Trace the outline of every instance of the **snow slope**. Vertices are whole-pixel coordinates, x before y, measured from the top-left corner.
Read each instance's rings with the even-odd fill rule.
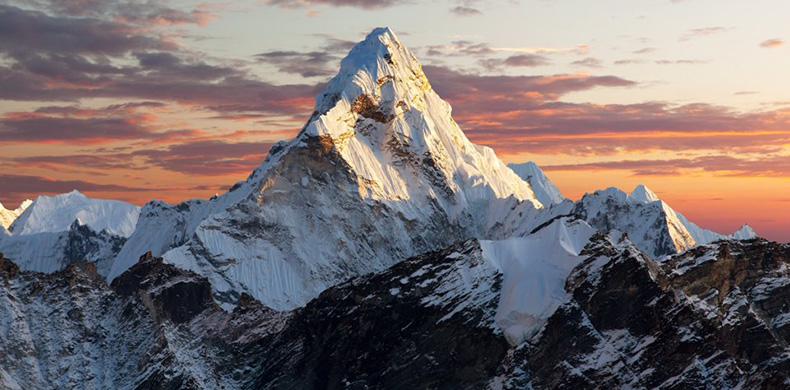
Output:
[[[533,336],[558,307],[567,301],[569,297],[565,289],[565,281],[573,269],[585,259],[580,253],[596,230],[583,221],[560,218],[532,235],[500,241],[480,241],[484,258],[498,269],[504,276],[497,313],[495,317],[496,323],[512,345],[517,345]]]
[[[561,203],[566,199],[559,190],[548,178],[535,162],[531,161],[519,164],[508,164],[508,167],[512,169],[518,176],[529,183],[537,199],[544,205],[557,204]]]
[[[40,196],[28,206],[10,226],[9,231],[0,233],[0,252],[17,263],[22,270],[45,272],[55,272],[74,262],[87,261],[95,263],[100,274],[105,275],[109,273],[112,262],[129,235],[133,232],[139,215],[139,207],[115,200],[91,199],[75,190],[69,193],[53,196]]]
[[[9,227],[9,231],[16,235],[24,235],[40,233],[68,231],[70,226],[75,220],[79,220],[82,225],[87,225],[96,231],[106,230],[111,234],[124,237],[130,236],[135,228],[140,210],[138,206],[115,200],[93,199],[87,197],[75,189],[71,192],[54,196],[38,196],[19,216]]]
[[[110,281],[133,264],[140,255],[149,250],[166,261],[205,275],[214,286],[216,299],[227,306],[234,303],[240,292],[247,292],[273,309],[286,310],[301,306],[327,288],[352,276],[383,270],[401,259],[467,239],[485,235],[499,222],[497,218],[518,207],[522,216],[536,225],[546,221],[534,216],[542,206],[528,185],[496,157],[492,149],[471,144],[451,116],[451,107],[434,92],[416,59],[388,28],[375,29],[342,60],[340,71],[317,98],[315,108],[306,125],[294,140],[275,144],[263,164],[228,193],[209,201],[191,201],[172,206],[158,202],[145,205],[137,228],[118,256],[109,275]]]
[[[7,229],[32,202],[31,200],[24,200],[16,209],[12,210],[5,209],[1,202],[0,204],[0,226]]]

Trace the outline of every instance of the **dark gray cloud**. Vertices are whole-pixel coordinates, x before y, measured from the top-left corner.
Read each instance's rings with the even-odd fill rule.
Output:
[[[31,194],[42,195],[51,195],[69,192],[76,189],[82,192],[103,192],[108,191],[131,192],[137,192],[150,191],[154,189],[110,184],[102,184],[80,180],[63,180],[31,175],[0,174],[0,188],[3,188],[1,196],[0,202],[8,204],[17,204],[25,199],[30,198]]]
[[[310,52],[282,51],[272,51],[270,52],[260,53],[255,56],[258,61],[273,65],[281,72],[294,74],[298,74],[305,77],[327,76],[336,72],[336,66],[340,59],[339,56],[325,52],[320,52],[316,51]]]
[[[396,5],[403,4],[403,1],[389,0],[263,0],[270,5],[280,6],[286,8],[300,8],[312,6],[323,5],[341,7],[353,7],[370,10],[391,7]]]
[[[632,52],[635,54],[646,54],[651,53],[656,51],[657,49],[653,47],[647,47],[637,50]]]
[[[639,59],[625,59],[621,60],[618,60],[614,61],[614,64],[617,65],[639,64],[642,64],[646,62],[645,60]]]
[[[445,67],[435,66],[423,66],[424,70],[429,79],[440,94],[450,99],[478,96],[503,95],[515,100],[524,99],[525,104],[529,104],[527,95],[539,94],[541,104],[546,100],[554,100],[558,97],[572,92],[586,90],[598,87],[634,87],[638,83],[615,76],[589,76],[567,75],[535,76],[493,76],[462,73]]]
[[[482,11],[476,8],[465,6],[457,6],[450,9],[450,12],[458,16],[471,16],[482,15]]]
[[[180,130],[158,131],[152,123],[156,118],[148,113],[137,111],[141,109],[162,107],[160,102],[131,102],[123,104],[116,104],[101,108],[84,108],[77,106],[43,106],[31,112],[11,112],[0,118],[0,143],[53,142],[80,144],[106,143],[121,140],[144,140],[150,142],[158,142],[195,135],[199,132],[192,130]]]
[[[586,67],[593,68],[599,68],[603,67],[603,66],[602,62],[598,59],[592,57],[588,57],[583,59],[575,61],[574,60],[571,64],[573,65]]]
[[[16,2],[28,6],[33,5],[57,15],[65,15],[79,17],[89,17],[120,21],[133,24],[146,26],[155,25],[172,25],[189,24],[204,25],[216,16],[206,10],[204,5],[194,9],[178,9],[167,6],[173,1],[165,0],[151,1],[145,0],[17,0]]]
[[[654,61],[655,64],[664,65],[683,64],[681,65],[699,64],[703,64],[711,62],[709,60],[689,59],[681,59],[679,60],[658,60]]]
[[[325,35],[321,35],[324,39],[324,44],[315,50],[303,52],[289,50],[273,51],[256,54],[254,57],[258,62],[268,64],[273,66],[279,71],[284,73],[297,74],[303,77],[316,77],[320,76],[324,77],[335,74],[343,55],[344,55],[354,46],[355,42],[339,39]]]
[[[728,176],[744,176],[751,177],[758,176],[781,177],[790,177],[790,158],[781,155],[759,158],[748,158],[723,155],[716,155],[691,158],[656,160],[625,160],[578,164],[556,165],[541,167],[546,170],[570,170],[574,171],[589,170],[618,169],[633,171],[637,175],[647,176],[654,175],[666,175],[679,174],[686,170],[696,170],[710,172]]]
[[[92,18],[56,17],[37,11],[26,10],[6,5],[0,5],[0,51],[15,57],[23,53],[42,53],[71,55],[77,53],[102,57],[122,55],[132,50],[175,49],[175,44],[143,34],[137,27],[125,24]]]
[[[461,56],[465,57],[472,56],[482,56],[494,54],[496,52],[486,43],[474,42],[466,40],[458,40],[453,42],[449,45],[433,45],[425,47],[426,54],[429,56],[439,56],[456,57]]]
[[[489,70],[498,70],[507,67],[536,67],[550,64],[550,61],[544,56],[536,54],[515,54],[517,55],[512,55],[504,59],[498,59],[492,58],[480,60],[480,64],[485,68]]]
[[[190,175],[207,176],[219,176],[231,174],[241,174],[248,173],[263,161],[273,143],[265,142],[242,142],[232,143],[219,140],[209,140],[175,144],[171,145],[163,149],[135,151],[131,155],[144,157],[147,163],[171,171]]]

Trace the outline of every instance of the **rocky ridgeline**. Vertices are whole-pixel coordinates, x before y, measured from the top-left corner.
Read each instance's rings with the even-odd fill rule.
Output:
[[[0,342],[0,375],[6,388],[48,388],[84,386],[124,388],[507,388],[648,388],[671,389],[700,388],[786,388],[788,379],[788,294],[790,290],[790,246],[761,240],[716,242],[658,262],[644,255],[627,240],[598,233],[584,249],[585,260],[573,270],[565,285],[571,299],[561,306],[533,339],[512,347],[493,322],[503,276],[486,264],[476,239],[408,259],[384,271],[355,279],[327,290],[303,308],[290,312],[273,312],[245,293],[234,310],[226,313],[214,303],[209,282],[202,276],[175,268],[148,254],[108,286],[89,263],[77,263],[51,275],[19,271],[12,261],[0,257],[0,270],[4,279],[0,293],[0,312],[6,336]]]

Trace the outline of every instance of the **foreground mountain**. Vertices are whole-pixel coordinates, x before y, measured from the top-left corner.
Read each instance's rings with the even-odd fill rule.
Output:
[[[109,275],[110,281],[131,266],[140,254],[150,250],[168,262],[209,277],[219,300],[230,308],[245,291],[274,309],[287,310],[302,306],[325,289],[354,276],[382,270],[407,257],[475,237],[484,237],[500,221],[493,216],[503,215],[519,205],[533,218],[535,226],[544,221],[533,215],[543,206],[535,198],[530,186],[504,165],[490,148],[473,145],[452,119],[450,106],[433,91],[418,62],[389,29],[376,29],[354,48],[342,62],[340,71],[318,97],[311,117],[295,140],[275,144],[264,162],[245,182],[238,183],[228,193],[209,201],[190,201],[174,206],[151,202],[143,208],[137,230],[122,249]]]
[[[115,388],[119,389],[234,388],[538,388],[634,388],[667,389],[704,388],[782,388],[790,384],[790,350],[787,345],[790,327],[785,303],[790,297],[790,246],[760,240],[719,242],[656,262],[641,254],[624,236],[593,234],[582,251],[573,256],[586,222],[566,220],[549,225],[538,245],[565,228],[565,238],[545,245],[566,250],[574,266],[557,274],[549,268],[529,267],[544,277],[549,305],[536,304],[535,308],[548,308],[538,330],[521,339],[506,338],[501,319],[503,299],[526,274],[512,273],[493,254],[509,249],[527,264],[552,251],[530,251],[530,244],[472,240],[405,260],[382,272],[361,277],[328,289],[304,307],[290,313],[272,311],[245,294],[231,313],[221,310],[214,302],[209,280],[147,255],[108,286],[89,263],[74,264],[52,275],[20,271],[10,260],[0,259],[0,335],[0,382],[3,388]],[[517,293],[522,305],[541,301]],[[562,276],[559,292],[551,274]]]
[[[43,272],[52,272],[60,270],[72,263],[86,261],[96,264],[101,275],[107,275],[114,259],[129,236],[134,231],[140,211],[139,207],[119,201],[89,198],[75,190],[69,193],[53,196],[39,196],[27,206],[13,222],[5,234],[0,233],[0,252],[15,260],[22,269]]]

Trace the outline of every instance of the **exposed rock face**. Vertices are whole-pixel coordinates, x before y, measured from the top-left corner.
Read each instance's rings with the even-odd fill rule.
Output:
[[[137,296],[151,314],[154,322],[159,323],[170,321],[176,324],[181,324],[189,321],[202,312],[216,306],[212,298],[211,287],[207,280],[189,271],[184,271],[163,263],[161,258],[154,258],[149,251],[139,259],[138,263],[120,277],[114,280],[111,286],[117,293],[123,296]]]
[[[0,274],[2,274],[4,279],[8,281],[15,278],[19,273],[19,268],[12,260],[6,259],[2,253],[0,253]]]
[[[268,358],[259,360],[253,388],[481,388],[492,375],[509,347],[503,336],[493,325],[498,295],[489,293],[501,287],[501,275],[485,266],[479,245],[475,240],[437,252],[433,252],[407,260],[382,273],[357,279],[346,284],[329,289],[294,316],[287,329],[249,351]],[[470,286],[483,286],[476,295]]]
[[[790,383],[790,350],[787,343],[790,282],[790,246],[760,240],[719,242],[657,262],[643,255],[627,238],[596,234],[582,252],[583,259],[564,283],[569,299],[557,309],[539,333],[523,344],[511,346],[495,323],[504,276],[486,260],[482,246],[475,239],[406,260],[386,270],[330,288],[305,307],[290,313],[272,311],[245,293],[232,313],[220,310],[214,302],[207,279],[178,269],[148,254],[108,287],[91,263],[77,263],[51,275],[20,271],[8,260],[0,257],[0,351],[0,384],[7,388],[72,388],[79,384],[91,388],[147,389],[224,388],[514,388],[556,389],[569,388],[637,388],[660,389],[713,388],[786,388]]]
[[[590,257],[569,277],[567,287],[574,298],[555,313],[539,337],[514,353],[505,363],[498,381],[514,389],[520,381],[528,380],[536,388],[648,388],[673,389],[698,388],[783,388],[790,384],[787,368],[789,363],[787,342],[781,334],[788,289],[780,287],[790,283],[786,270],[790,262],[788,247],[762,241],[742,242],[724,242],[685,253],[660,264],[641,255],[633,248],[615,247],[603,240],[587,248]],[[703,278],[682,277],[689,272],[707,277]],[[760,307],[784,307],[784,309],[764,311]]]
[[[268,328],[281,327],[283,316],[270,310],[254,309],[230,313],[220,311],[213,302],[207,280],[154,260],[141,263],[118,279],[117,291],[109,288],[92,263],[74,263],[62,270],[51,274],[19,271],[11,261],[0,258],[0,389],[68,389],[77,388],[100,389],[205,389],[236,388],[235,381],[215,370],[217,362],[233,355],[226,342],[247,334],[246,340],[255,340],[266,334]]]

